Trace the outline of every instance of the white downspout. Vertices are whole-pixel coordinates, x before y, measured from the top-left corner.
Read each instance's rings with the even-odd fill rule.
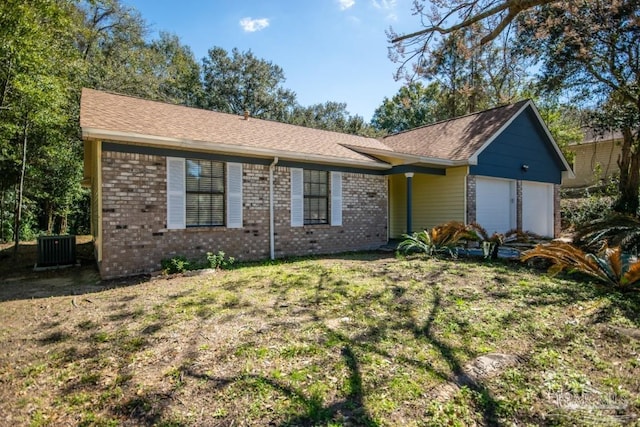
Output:
[[[276,166],[278,162],[278,157],[274,157],[273,161],[269,167],[269,226],[270,248],[270,259],[273,260],[275,259],[275,244],[274,213],[274,174],[273,174]]]

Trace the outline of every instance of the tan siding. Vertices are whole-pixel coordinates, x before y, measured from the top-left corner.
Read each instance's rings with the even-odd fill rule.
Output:
[[[403,233],[406,233],[406,177],[403,175],[393,175],[389,177],[389,192],[390,190],[389,201],[390,229],[390,238],[400,238]]]
[[[465,222],[465,178],[467,174],[467,166],[461,167],[447,169],[447,174],[443,176],[421,174],[415,173],[413,180],[413,232],[434,227],[436,225],[455,220]],[[406,177],[402,175],[392,175],[390,179],[390,238],[399,238],[406,230]]]
[[[467,174],[467,167],[448,168],[446,176],[441,176],[417,174],[414,176],[413,218],[414,230],[428,229],[440,224],[453,220],[465,222],[465,178]]]
[[[580,187],[594,184],[596,180],[595,171],[598,164],[601,169],[601,174],[600,179],[606,177],[618,172],[619,170],[616,162],[621,150],[620,145],[612,141],[602,141],[602,142],[579,145],[569,147],[575,154],[573,167],[575,175],[575,179],[563,179],[563,186],[568,187]]]

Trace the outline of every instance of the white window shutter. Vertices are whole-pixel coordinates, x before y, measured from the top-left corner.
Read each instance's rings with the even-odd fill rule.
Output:
[[[342,226],[342,172],[331,172],[330,176],[331,186],[331,226]]]
[[[243,224],[243,202],[242,198],[243,184],[243,165],[240,163],[227,163],[227,228],[242,228]]]
[[[185,188],[185,158],[179,158],[167,157],[167,229],[185,229],[186,206],[185,199],[186,199]]]
[[[303,169],[296,168],[292,168],[290,173],[291,181],[291,227],[301,227],[304,223],[304,178]]]

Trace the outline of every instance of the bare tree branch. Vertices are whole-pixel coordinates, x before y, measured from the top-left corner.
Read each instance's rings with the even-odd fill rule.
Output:
[[[399,36],[391,39],[391,43],[395,44],[404,41],[430,35],[434,33],[444,34],[448,34],[468,27],[479,22],[508,10],[508,13],[503,17],[495,28],[486,36],[480,42],[484,44],[495,39],[520,13],[536,6],[552,3],[555,0],[504,0],[504,2],[475,14],[470,14],[474,7],[478,5],[478,0],[452,8],[443,18],[439,19],[437,24],[412,33]],[[462,21],[457,24],[449,26],[443,26],[444,22],[457,12],[461,14],[465,14],[465,9],[467,15]]]

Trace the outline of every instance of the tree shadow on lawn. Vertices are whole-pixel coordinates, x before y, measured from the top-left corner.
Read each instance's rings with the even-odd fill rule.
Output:
[[[304,413],[286,420],[279,425],[284,426],[298,426],[315,425],[329,422],[333,420],[341,420],[348,421],[356,425],[369,426],[373,427],[378,425],[371,417],[363,401],[363,389],[362,378],[357,358],[350,346],[346,345],[340,350],[343,360],[349,371],[348,386],[349,392],[344,398],[327,405],[323,405],[322,399],[316,396],[307,396],[302,392],[281,382],[263,375],[251,374],[243,374],[233,377],[217,377],[204,373],[194,371],[190,366],[183,369],[184,374],[196,379],[208,381],[211,386],[219,389],[235,384],[241,384],[248,387],[260,388],[265,386],[304,406]]]
[[[361,293],[338,312],[347,313],[357,306],[367,307],[372,301],[384,301],[388,316],[367,324],[362,333],[352,336],[335,328],[326,327],[326,322],[333,313],[327,296],[338,288],[348,286],[340,276],[325,267],[311,274],[293,278],[279,290],[276,282],[270,286],[276,303],[270,308],[274,313],[282,309],[295,309],[291,305],[302,306],[310,324],[320,324],[324,331],[321,338],[333,342],[332,347],[340,348],[340,356],[347,369],[346,385],[348,391],[335,401],[325,402],[322,397],[287,384],[265,373],[240,374],[229,376],[214,376],[194,363],[198,358],[196,336],[191,337],[190,347],[183,355],[183,363],[177,368],[180,375],[206,381],[209,386],[220,389],[234,385],[251,389],[267,387],[301,405],[301,411],[282,422],[281,426],[323,424],[334,420],[347,419],[358,425],[378,425],[366,403],[366,384],[372,380],[363,377],[358,354],[374,353],[398,363],[426,370],[445,383],[468,388],[476,393],[474,409],[485,425],[499,425],[498,409],[499,405],[492,393],[482,382],[467,375],[459,354],[474,356],[474,350],[468,345],[454,346],[442,339],[438,331],[436,320],[445,311],[447,296],[439,285],[428,285],[424,288],[432,292],[429,304],[418,305],[412,300],[410,291],[398,280],[379,291]],[[561,286],[516,290],[521,293],[528,293],[532,303],[563,305],[578,301],[602,297],[611,298],[610,311],[619,306],[626,315],[638,319],[639,297],[635,295],[618,296],[594,287],[575,290],[572,286],[585,286],[580,283],[566,282]],[[128,399],[112,408],[114,415],[144,425],[154,425],[164,420],[173,400],[174,388],[170,390],[152,389]],[[409,333],[421,342],[434,348],[445,363],[445,368],[439,368],[409,355],[394,355],[383,349],[382,338],[397,331]],[[308,291],[292,305],[288,294],[302,287]],[[124,361],[117,369],[123,378],[128,378],[131,374]],[[42,344],[57,341],[60,337],[52,335],[44,338]],[[254,314],[264,313],[264,309],[256,305]],[[273,327],[277,329],[279,314],[273,318]],[[151,334],[155,333],[162,324],[155,323]],[[382,298],[387,291],[392,296],[390,300]],[[421,311],[427,316],[421,319],[415,314]],[[563,346],[565,342],[557,341],[552,345]],[[539,349],[550,344],[539,342]],[[517,322],[518,316],[513,316],[510,321]],[[139,334],[149,335],[144,328]],[[238,298],[242,297],[241,290],[237,289]],[[226,284],[224,289],[231,290]]]

